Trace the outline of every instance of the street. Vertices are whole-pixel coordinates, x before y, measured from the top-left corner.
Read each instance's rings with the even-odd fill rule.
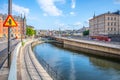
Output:
[[[0,45],[0,68],[1,68],[4,62],[7,58],[8,48],[7,49],[8,43],[6,42],[1,42]],[[11,48],[11,52],[12,52],[19,41],[20,40],[11,40],[11,46],[13,46],[9,48]]]

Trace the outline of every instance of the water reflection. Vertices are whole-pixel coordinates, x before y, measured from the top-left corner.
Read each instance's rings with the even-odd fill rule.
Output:
[[[65,79],[66,80],[120,80],[120,64],[113,62],[98,58],[92,56],[84,55],[84,54],[79,52],[75,52],[58,47],[55,46],[51,44],[45,43],[38,45],[33,48],[35,49],[33,49],[35,53],[37,58],[39,59],[41,57],[52,67],[56,70],[57,70],[59,75],[62,75]],[[60,78],[59,80],[61,80]]]
[[[90,63],[91,61],[93,65],[102,69],[111,69],[120,70],[120,64],[118,63],[113,62],[102,59],[97,58],[93,57],[88,58],[90,59]]]

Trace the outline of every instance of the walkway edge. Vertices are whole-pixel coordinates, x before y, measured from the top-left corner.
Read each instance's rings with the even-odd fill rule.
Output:
[[[32,59],[35,64],[35,65],[41,76],[43,80],[53,80],[51,77],[43,67],[36,57],[34,52],[32,50],[30,45],[29,48],[30,54]],[[41,43],[42,43],[42,42],[41,41]]]
[[[17,45],[14,50],[13,54],[13,58],[11,64],[9,73],[8,80],[17,80],[17,59],[19,52],[19,50],[21,46],[21,42],[18,44]]]

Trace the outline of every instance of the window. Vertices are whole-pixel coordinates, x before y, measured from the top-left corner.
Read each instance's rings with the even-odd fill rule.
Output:
[[[108,30],[109,32],[109,27]]]
[[[108,16],[108,21],[110,19]]]
[[[114,28],[111,28],[111,32],[113,29]]]
[[[6,37],[6,34],[3,34],[4,37]]]
[[[116,26],[116,22],[114,22],[114,26]]]
[[[113,22],[111,22],[111,26],[113,26]]]
[[[5,28],[3,28],[3,32],[5,32]]]
[[[116,28],[114,28],[114,31],[116,31]]]
[[[116,17],[114,17],[114,20],[116,20]]]
[[[111,20],[113,20],[113,17],[111,17]]]
[[[109,27],[109,23],[108,21],[108,25]]]

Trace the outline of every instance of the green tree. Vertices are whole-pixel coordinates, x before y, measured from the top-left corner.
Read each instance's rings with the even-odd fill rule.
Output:
[[[84,37],[85,36],[89,35],[89,30],[87,30],[83,32]]]
[[[36,35],[36,30],[34,30],[34,35]]]
[[[35,30],[32,29],[34,28],[28,27],[27,27],[26,31],[26,35],[31,36],[33,36],[35,34]]]

